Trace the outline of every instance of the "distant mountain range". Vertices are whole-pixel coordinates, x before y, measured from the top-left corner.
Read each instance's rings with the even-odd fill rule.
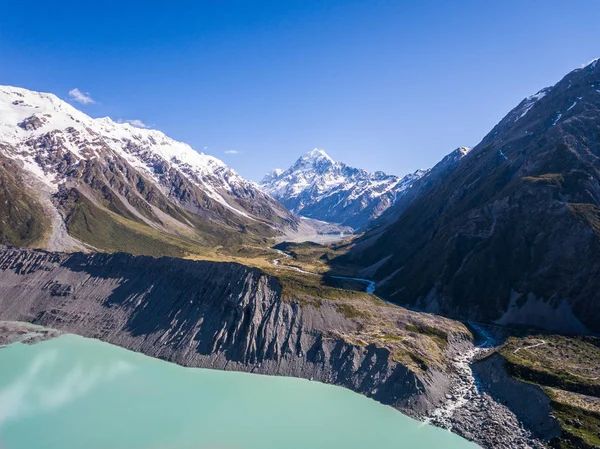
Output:
[[[52,94],[35,92],[16,87],[0,86],[0,192],[0,206],[3,218],[0,224],[0,244],[31,245],[57,250],[84,248],[162,255],[183,255],[219,245],[230,247],[242,243],[245,236],[258,239],[302,231],[304,223],[251,182],[245,180],[218,159],[195,151],[188,145],[171,139],[160,131],[136,128],[126,123],[117,123],[109,118],[92,119]]]
[[[356,244],[353,251],[338,261],[363,266],[360,275],[378,280],[376,293],[389,300],[452,317],[505,324],[524,324],[566,332],[600,332],[600,65],[597,60],[571,72],[553,87],[546,88],[525,99],[494,127],[481,143],[465,154],[457,154],[443,161],[414,183],[412,188]]]
[[[362,229],[373,220],[377,218],[411,187],[414,182],[427,173],[427,170],[419,170],[402,178],[379,171],[370,173],[365,170],[351,167],[341,162],[336,162],[328,156],[324,150],[315,149],[301,156],[288,170],[275,169],[264,177],[260,185],[268,193],[294,212],[303,216],[328,222],[336,223],[356,229]]]

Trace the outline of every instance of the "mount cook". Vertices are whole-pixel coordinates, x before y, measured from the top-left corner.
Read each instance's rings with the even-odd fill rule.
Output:
[[[315,149],[301,156],[288,170],[275,169],[264,177],[260,185],[269,194],[291,210],[300,215],[318,220],[335,223],[357,229],[361,229],[377,218],[411,187],[413,183],[425,174],[428,170],[418,170],[401,178],[378,171],[371,174],[365,170],[351,167],[342,162],[334,162],[323,149]]]

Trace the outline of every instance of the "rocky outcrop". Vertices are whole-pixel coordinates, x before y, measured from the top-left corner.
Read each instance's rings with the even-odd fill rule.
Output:
[[[514,412],[521,422],[538,438],[549,440],[560,435],[560,426],[553,416],[549,398],[538,385],[521,382],[507,374],[503,357],[499,353],[494,353],[489,356],[475,362],[472,366],[473,372],[483,389],[499,403],[504,405]]]
[[[325,301],[318,308],[282,300],[281,287],[276,279],[256,269],[233,263],[217,263],[169,258],[136,257],[126,254],[63,254],[14,249],[0,251],[0,319],[33,323],[98,339],[152,356],[189,366],[301,377],[344,386],[413,413],[423,413],[433,406],[432,401],[443,396],[444,379],[432,372],[429,376],[418,375],[392,359],[388,350],[371,345],[363,348],[329,336],[331,330],[352,331],[356,323],[345,317],[331,302]],[[434,383],[440,392],[432,392]]]

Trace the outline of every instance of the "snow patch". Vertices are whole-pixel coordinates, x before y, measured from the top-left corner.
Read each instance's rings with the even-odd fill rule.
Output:
[[[596,66],[600,58],[596,58],[584,65],[584,67],[588,67],[593,70]]]
[[[514,121],[515,123],[525,116],[533,107],[538,101],[545,97],[550,88],[545,88],[534,94],[528,97],[524,100],[522,108],[518,117]]]
[[[561,118],[562,117],[562,113],[559,112],[557,117],[552,124],[552,126],[555,126]]]

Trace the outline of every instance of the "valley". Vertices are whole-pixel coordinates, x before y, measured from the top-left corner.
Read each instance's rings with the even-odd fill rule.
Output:
[[[353,168],[316,149],[301,156],[289,169],[274,172],[258,184],[245,180],[223,162],[155,130],[86,115],[54,95],[8,86],[0,89],[0,344],[37,343],[68,332],[187,367],[303,378],[350,389],[429,424],[445,428],[487,449],[599,447],[599,343],[600,215],[600,67],[596,60],[567,74],[560,82],[521,101],[475,148],[457,147],[431,168],[400,177]]]

